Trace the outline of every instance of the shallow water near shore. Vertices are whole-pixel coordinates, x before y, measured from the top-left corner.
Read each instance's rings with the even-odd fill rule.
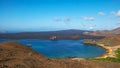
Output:
[[[0,42],[12,41],[16,41],[21,43],[25,45],[26,46],[28,44],[33,46],[29,47],[36,51],[48,57],[49,58],[66,58],[71,57],[86,58],[91,58],[100,56],[104,54],[106,50],[103,48],[99,46],[97,46],[86,44],[88,45],[84,44],[83,45],[83,40],[57,40],[53,41],[49,40],[45,40],[31,39],[26,39],[14,40],[0,39]]]

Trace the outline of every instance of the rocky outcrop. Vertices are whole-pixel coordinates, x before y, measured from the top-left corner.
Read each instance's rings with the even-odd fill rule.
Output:
[[[4,43],[0,43],[0,68],[118,68],[120,67],[120,63],[104,62],[93,61],[85,60],[80,60],[64,59],[50,59],[34,51],[28,47],[22,45],[22,44],[15,42],[6,42]]]

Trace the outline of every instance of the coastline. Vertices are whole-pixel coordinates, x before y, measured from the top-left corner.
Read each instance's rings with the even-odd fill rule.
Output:
[[[94,58],[101,58],[114,57],[115,58],[116,57],[115,52],[119,47],[120,49],[120,45],[114,46],[106,46],[103,44],[96,44],[96,46],[99,46],[105,49],[107,51],[102,55]],[[72,60],[76,60],[80,61],[81,60],[85,60],[85,58],[72,58]]]
[[[120,63],[108,62],[90,61],[92,60],[76,59],[73,60],[69,59],[52,59],[48,58],[43,55],[39,53],[38,53],[30,48],[25,46],[20,43],[16,42],[3,42],[5,43],[0,43],[1,50],[0,55],[1,55],[0,58],[0,68],[91,68],[89,67],[94,68],[116,68],[120,67]]]
[[[120,49],[120,45],[114,46],[106,46],[103,44],[95,44],[97,45],[104,48],[105,50],[106,48],[106,53],[105,53],[102,55],[98,57],[95,58],[103,58],[112,57],[116,57],[115,52],[119,47]]]
[[[92,58],[102,58],[113,57],[117,57],[115,56],[115,52],[119,47],[120,49],[120,45],[112,46],[106,46],[105,44],[101,44],[97,43],[94,45],[99,46],[105,49],[105,54],[104,52],[101,56],[95,57]],[[86,58],[72,58],[72,60],[84,60]]]

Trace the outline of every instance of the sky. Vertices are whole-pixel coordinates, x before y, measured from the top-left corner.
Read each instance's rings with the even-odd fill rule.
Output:
[[[47,31],[62,30],[71,29],[88,30],[110,30],[115,28],[120,27],[120,0],[0,0],[0,31],[38,31]]]

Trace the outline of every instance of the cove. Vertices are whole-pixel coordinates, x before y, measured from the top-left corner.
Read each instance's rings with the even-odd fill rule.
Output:
[[[31,44],[33,46],[29,47],[31,48],[39,53],[44,55],[45,56],[49,58],[66,58],[71,57],[86,58],[91,58],[100,56],[104,54],[106,50],[104,48],[97,46],[87,44],[83,44],[83,40],[55,40],[57,41],[46,40],[30,39],[22,39],[18,40],[14,40],[21,43],[26,46],[27,44]],[[10,40],[4,39],[0,39],[0,42],[12,41]]]

